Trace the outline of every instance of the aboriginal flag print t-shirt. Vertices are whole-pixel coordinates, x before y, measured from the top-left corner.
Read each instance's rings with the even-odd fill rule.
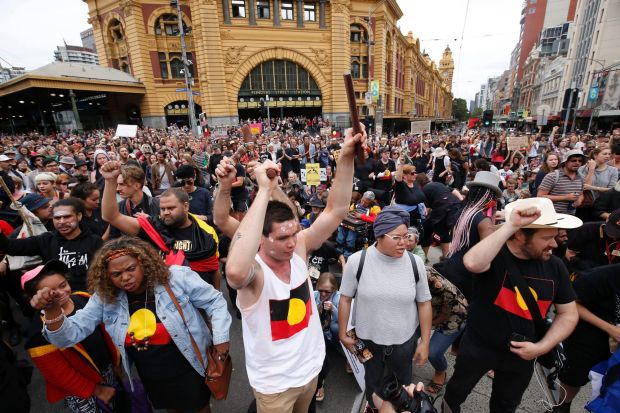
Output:
[[[467,329],[473,338],[489,347],[504,351],[509,347],[510,337],[513,332],[523,335],[535,342],[537,338],[533,319],[521,292],[510,281],[508,268],[515,268],[526,281],[543,317],[546,316],[552,304],[565,304],[574,301],[576,297],[569,280],[567,269],[559,258],[553,256],[548,260],[525,260],[515,257],[505,245],[492,262],[488,272],[473,275],[473,291],[468,314]],[[506,260],[511,260],[514,265],[510,266],[506,265]]]
[[[125,339],[125,347],[128,355],[136,365],[141,377],[164,379],[168,379],[180,376],[188,369],[193,369],[179,350],[155,311],[155,302],[151,292],[147,297],[146,292],[135,294],[127,293],[130,316],[129,326]],[[148,337],[148,347],[145,341]],[[131,335],[133,332],[133,344]]]

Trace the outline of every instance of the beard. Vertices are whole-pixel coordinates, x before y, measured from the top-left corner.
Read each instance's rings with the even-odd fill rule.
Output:
[[[167,226],[174,228],[180,228],[185,222],[186,218],[183,214],[178,216],[170,216],[161,219],[163,223]]]

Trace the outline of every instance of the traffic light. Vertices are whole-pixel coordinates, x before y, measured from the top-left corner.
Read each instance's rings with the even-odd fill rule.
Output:
[[[493,117],[493,110],[485,110],[483,113],[482,121],[482,125],[485,127],[489,127],[492,125]]]
[[[366,128],[367,131],[374,127],[374,117],[369,115],[366,115],[366,116],[363,123],[365,124]]]

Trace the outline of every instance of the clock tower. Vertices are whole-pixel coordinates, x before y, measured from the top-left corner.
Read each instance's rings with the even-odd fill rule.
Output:
[[[452,84],[454,68],[454,61],[452,57],[451,49],[447,46],[443,53],[441,60],[440,59],[439,71],[443,79],[443,82],[450,92],[452,89]]]

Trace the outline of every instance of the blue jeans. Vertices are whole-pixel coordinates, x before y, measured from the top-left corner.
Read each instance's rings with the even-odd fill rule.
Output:
[[[340,226],[337,231],[337,236],[336,240],[338,247],[339,251],[341,251],[346,258],[347,258],[356,251],[356,247],[357,233],[347,228]]]
[[[429,361],[437,373],[438,372],[442,372],[448,370],[448,365],[445,354],[448,349],[452,344],[462,333],[465,327],[464,323],[460,330],[451,334],[445,334],[440,331],[435,330],[431,336],[429,347]],[[417,342],[421,334],[419,326],[414,335],[415,342],[414,349],[417,348]]]

